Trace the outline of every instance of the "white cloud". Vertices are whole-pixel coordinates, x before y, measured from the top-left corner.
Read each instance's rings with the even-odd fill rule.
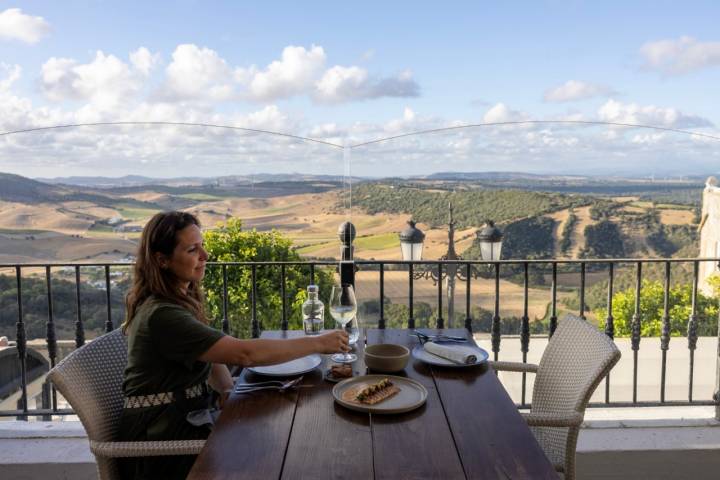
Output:
[[[20,66],[16,64],[15,65],[11,65],[0,62],[0,91],[6,91],[10,89],[14,82],[15,82],[20,78],[22,70]]]
[[[99,109],[109,109],[115,107],[123,99],[137,91],[142,86],[135,74],[128,65],[113,55],[106,55],[102,51],[98,51],[91,63],[79,64],[73,59],[52,57],[42,66],[41,85],[43,91],[49,99],[56,101],[73,100],[81,100],[89,102]]]
[[[135,69],[136,69],[146,76],[150,74],[151,70],[160,62],[160,54],[158,53],[153,54],[145,47],[141,47],[133,52],[131,52],[129,57],[131,62]]]
[[[272,100],[296,95],[307,91],[311,88],[324,67],[326,59],[324,48],[314,45],[308,50],[300,46],[289,46],[284,48],[280,59],[269,64],[265,70],[250,72],[249,92],[254,100]]]
[[[211,102],[233,100],[246,100],[254,102],[271,102],[299,95],[308,95],[312,100],[322,103],[337,103],[385,97],[409,97],[418,95],[419,87],[408,70],[393,77],[373,77],[363,68],[355,66],[346,67],[336,66],[326,69],[326,55],[323,47],[314,45],[307,49],[301,46],[289,46],[284,48],[280,59],[272,62],[262,69],[254,65],[247,67],[233,67],[214,50],[187,44],[178,46],[172,56],[172,61],[166,69],[166,80],[159,97],[168,100],[193,100]]]
[[[315,98],[319,101],[327,103],[337,103],[355,100],[360,100],[387,97],[414,97],[419,95],[419,87],[412,77],[412,73],[408,71],[403,72],[395,77],[377,78],[371,78],[365,69],[355,66],[350,67],[334,66],[326,71],[316,85]]]
[[[544,100],[548,102],[566,102],[587,99],[602,96],[609,96],[614,94],[613,90],[607,86],[574,80],[569,80],[562,85],[549,89],[544,93]]]
[[[711,122],[705,118],[693,115],[687,115],[674,108],[664,108],[651,105],[642,106],[635,103],[626,104],[613,100],[609,100],[599,108],[598,113],[599,120],[609,122],[642,125],[658,126],[670,128],[684,128],[705,127],[712,126]]]
[[[645,60],[645,66],[650,69],[658,70],[667,74],[680,74],[712,66],[720,66],[720,42],[701,42],[691,37],[685,36],[676,39],[668,39],[645,43],[639,51]]]
[[[495,123],[519,121],[524,121],[529,119],[528,115],[522,112],[513,110],[508,107],[503,103],[497,103],[486,112],[483,117],[483,123]]]
[[[39,42],[41,38],[49,33],[50,26],[44,18],[37,16],[32,16],[24,14],[20,8],[10,8],[0,13],[0,39],[19,40],[26,43],[33,44]]]
[[[201,48],[193,44],[183,44],[177,46],[172,55],[172,62],[166,67],[166,83],[160,96],[167,99],[180,99],[222,101],[231,99],[235,93],[235,88],[232,70],[224,59],[219,56],[214,50],[207,48]]]

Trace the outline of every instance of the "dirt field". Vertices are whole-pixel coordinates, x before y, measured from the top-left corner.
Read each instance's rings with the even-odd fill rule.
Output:
[[[501,280],[500,284],[501,314],[505,316],[523,316],[523,288],[515,284]],[[392,303],[408,304],[408,272],[392,271],[384,273],[385,285],[385,295],[390,298]],[[479,279],[471,281],[471,305],[477,305],[487,310],[492,311],[494,307],[494,280]],[[358,302],[379,298],[379,272],[359,271],[356,277],[356,286]],[[549,290],[529,289],[528,296],[528,315],[531,320],[544,317],[548,305],[551,300]],[[414,302],[425,302],[435,307],[437,303],[438,287],[430,280],[414,280]],[[465,298],[466,286],[465,282],[457,281],[455,289],[455,311],[460,312],[465,312]],[[443,286],[443,300],[445,309],[447,303],[445,286]],[[565,292],[558,292],[558,299],[569,294]]]
[[[694,217],[693,212],[688,210],[666,210],[662,209],[664,210],[660,210],[660,216],[662,224],[671,225],[687,225],[692,224]]]
[[[555,248],[554,253],[554,258],[564,258],[560,249],[560,240],[565,228],[567,222],[569,217],[569,210],[565,209],[545,216],[552,219],[556,222],[553,228],[553,236]]]
[[[586,227],[594,223],[590,216],[590,206],[575,209],[575,213],[578,219],[571,237],[571,244],[569,258],[578,258],[580,252],[585,246],[585,241],[584,232]]]

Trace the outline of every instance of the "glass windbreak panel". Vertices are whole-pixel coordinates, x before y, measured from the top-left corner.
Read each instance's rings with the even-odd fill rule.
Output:
[[[468,318],[478,341],[491,352],[491,334],[497,293],[501,338],[499,359],[523,361],[523,332],[529,332],[528,362],[540,361],[552,323],[569,313],[583,316],[606,332],[609,266],[606,262],[581,264],[582,260],[685,258],[697,257],[702,237],[712,230],[700,230],[703,193],[713,189],[709,175],[716,175],[720,157],[720,140],[708,128],[697,128],[688,133],[669,129],[574,121],[520,122],[443,129],[408,135],[409,129],[382,132],[389,139],[356,139],[352,153],[352,216],[357,228],[356,260],[402,260],[399,234],[413,218],[425,235],[423,261],[454,258],[479,262],[472,269],[469,289],[465,266],[445,265],[439,286],[436,267],[431,264],[414,267],[412,312],[417,326],[434,326],[439,317],[445,326],[462,327]],[[641,346],[639,351],[638,378],[658,381],[638,383],[637,401],[660,401],[663,264],[647,264],[642,272],[642,305],[653,305],[641,314]],[[410,316],[410,276],[407,266],[385,265],[381,310],[379,266],[369,266],[357,273],[361,324],[377,326],[382,312],[387,326],[407,326]],[[687,337],[689,294],[683,296],[678,289],[690,289],[693,280],[692,261],[673,266],[670,297],[671,337],[666,366],[666,400],[688,400],[690,358]],[[609,390],[609,401],[633,401],[633,365],[631,330],[636,262],[620,262],[614,266],[612,296],[616,341],[625,355]],[[713,349],[703,345],[718,332],[714,313],[707,310],[697,319],[699,336],[694,363],[693,399],[711,399],[714,376],[700,371],[703,360],[712,364]],[[482,247],[476,235],[490,219],[502,230],[502,260],[516,262],[503,264],[497,291],[492,267],[482,264]],[[700,266],[699,304],[712,305],[712,290],[707,278],[712,269]],[[593,401],[606,401],[604,385],[596,393]],[[508,387],[520,402],[521,385]],[[529,264],[525,274],[525,261],[544,261]]]
[[[65,408],[68,404],[42,393],[45,372],[79,345],[121,325],[125,318],[125,297],[132,286],[132,270],[142,229],[156,213],[174,210],[192,213],[199,220],[209,256],[203,280],[206,313],[211,324],[243,338],[252,335],[254,323],[259,329],[302,328],[301,305],[310,282],[320,285],[320,299],[328,300],[335,268],[306,262],[340,258],[341,245],[337,235],[338,225],[346,219],[343,190],[345,169],[341,145],[277,133],[222,126],[142,123],[134,124],[82,126],[0,135],[0,337],[7,337],[10,349],[17,340],[18,307],[14,264],[22,265],[22,319],[30,358],[36,359],[26,365],[28,408]],[[13,364],[12,387],[2,394],[4,411],[14,410],[21,395],[21,366]],[[47,343],[49,327],[55,340]],[[247,262],[270,262],[252,267]],[[278,262],[290,262],[283,268]]]

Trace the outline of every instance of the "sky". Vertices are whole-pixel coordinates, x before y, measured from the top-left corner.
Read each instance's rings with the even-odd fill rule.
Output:
[[[699,175],[720,173],[720,2],[594,2],[572,1],[482,2],[217,2],[0,1],[0,171],[35,177],[85,175],[208,176],[261,173],[317,173],[374,176],[419,175],[442,171],[518,171],[562,174]],[[77,127],[2,135],[7,132],[60,125],[140,121],[135,125]],[[482,125],[363,144],[408,133],[466,125]],[[550,122],[604,122],[654,126],[670,130]],[[212,124],[240,129],[151,124],[147,122]],[[311,138],[320,142],[257,133],[255,129]],[[702,135],[686,135],[671,130],[691,131]]]

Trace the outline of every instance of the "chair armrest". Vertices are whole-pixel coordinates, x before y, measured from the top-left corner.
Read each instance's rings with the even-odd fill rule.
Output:
[[[126,457],[165,456],[184,455],[198,455],[205,443],[205,440],[189,440],[155,441],[119,442],[99,442],[90,440],[90,449],[93,454],[103,457],[109,457],[113,458]]]
[[[536,373],[538,369],[538,365],[534,364],[517,362],[489,361],[489,365],[497,371],[523,372],[528,373]]]
[[[544,413],[522,413],[521,414],[529,426],[552,427],[571,427],[578,426],[583,422],[584,416],[583,414],[576,412],[566,414]]]

